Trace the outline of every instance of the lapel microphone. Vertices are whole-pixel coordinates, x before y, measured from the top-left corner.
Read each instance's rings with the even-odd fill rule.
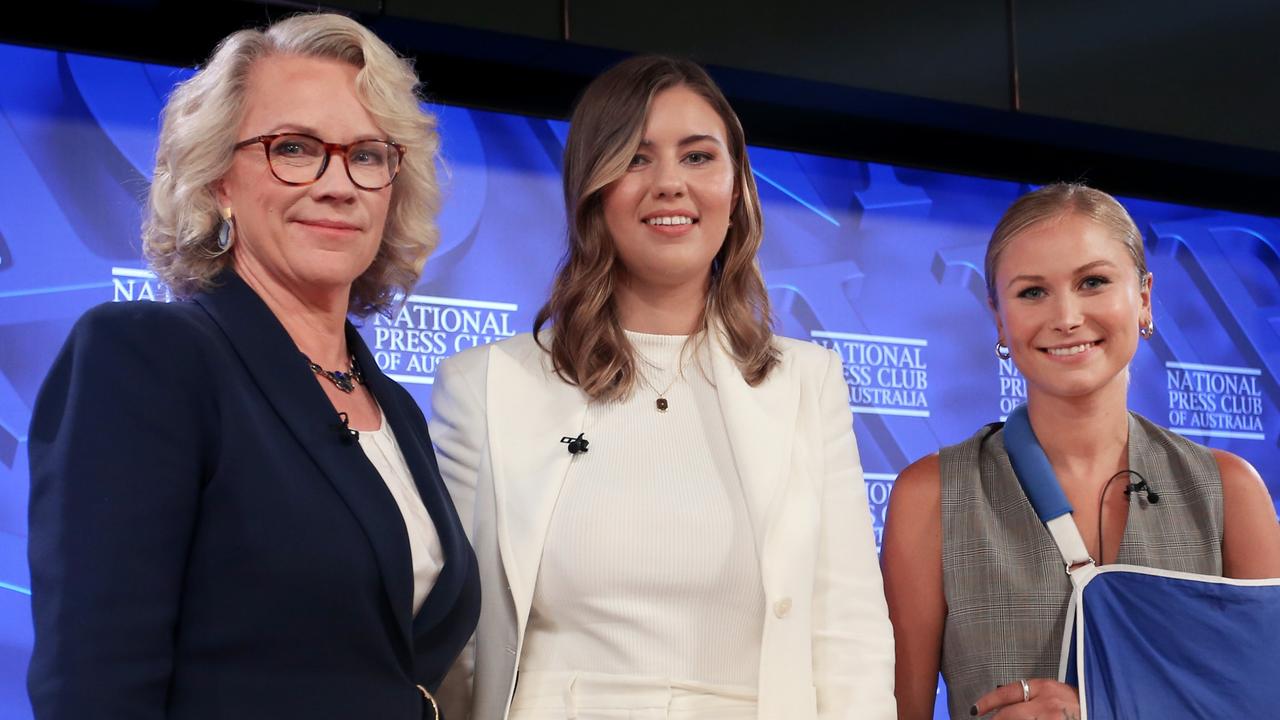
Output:
[[[567,449],[570,455],[576,455],[580,453],[584,453],[588,452],[589,441],[584,438],[584,433],[580,433],[577,437],[564,436],[560,439],[560,443],[567,444]]]
[[[350,427],[348,414],[344,412],[337,413],[341,422],[334,426],[339,432],[343,444],[350,445],[358,441],[360,432]]]
[[[1126,497],[1130,496],[1134,492],[1140,493],[1145,493],[1147,501],[1152,504],[1158,504],[1160,495],[1150,488],[1145,478],[1135,471],[1129,470],[1128,473],[1138,478],[1138,483],[1129,483],[1125,488],[1124,493]]]
[[[1130,476],[1138,478],[1138,482],[1129,482],[1124,489],[1124,494],[1127,498],[1136,492],[1140,494],[1145,493],[1147,502],[1152,505],[1157,504],[1160,498],[1159,494],[1152,490],[1147,481],[1139,472],[1131,469],[1126,469],[1118,472],[1106,481],[1099,496],[1098,507],[1098,533],[1099,563],[1104,562],[1105,555],[1103,547],[1103,503],[1107,490],[1112,482],[1123,476]]]
[[[1125,486],[1124,494],[1127,498],[1134,493],[1145,494],[1148,503],[1155,504],[1159,503],[1160,497],[1148,483],[1145,477],[1135,470],[1126,469],[1118,472],[1106,481],[1103,487],[1099,502],[1099,507],[1101,512],[1101,499],[1105,494],[1107,489],[1113,481],[1124,476],[1130,476],[1137,479],[1137,482],[1130,482]]]

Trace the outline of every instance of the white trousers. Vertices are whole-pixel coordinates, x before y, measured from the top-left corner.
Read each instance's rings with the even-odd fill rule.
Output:
[[[662,678],[565,671],[525,671],[520,673],[508,719],[514,720],[757,720],[756,688],[679,681]]]

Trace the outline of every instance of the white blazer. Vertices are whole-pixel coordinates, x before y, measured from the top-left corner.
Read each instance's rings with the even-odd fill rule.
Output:
[[[718,332],[711,346],[711,371],[754,531],[766,599],[759,674],[759,718],[773,720],[894,719],[893,673],[894,647],[841,364],[836,354],[811,343],[776,338],[783,360],[757,388],[746,384]],[[588,398],[551,371],[550,358],[527,334],[455,355],[444,362],[435,379],[431,428],[442,474],[475,547],[482,580],[482,611],[473,646],[465,653],[443,693],[447,720],[503,720],[509,711],[547,530],[572,457],[559,438],[582,433]],[[469,712],[462,684],[472,688]]]

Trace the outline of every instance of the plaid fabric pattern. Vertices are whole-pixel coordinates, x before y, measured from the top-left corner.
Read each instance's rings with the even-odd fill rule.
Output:
[[[998,686],[1023,678],[1056,677],[1071,586],[1052,538],[1039,520],[1012,470],[999,425],[987,426],[966,441],[940,450],[943,580],[948,610],[943,637],[942,670],[948,689],[950,715],[954,718],[968,718],[968,708],[977,698]],[[1210,450],[1168,431],[1132,412],[1129,421],[1129,467],[1141,473],[1160,496],[1158,504],[1150,504],[1140,493],[1133,493],[1117,562],[1172,570],[1221,576],[1222,496],[1220,475]]]

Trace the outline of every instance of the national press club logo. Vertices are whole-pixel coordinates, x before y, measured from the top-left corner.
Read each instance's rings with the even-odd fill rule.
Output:
[[[814,330],[811,334],[812,342],[833,350],[840,356],[849,393],[850,408],[855,413],[929,418],[930,410],[926,393],[928,387],[927,340],[922,339]]]
[[[999,400],[999,416],[1001,421],[1006,420],[1009,413],[1018,406],[1026,402],[1027,394],[1026,380],[1021,375],[1012,359],[998,358]]]
[[[1169,361],[1165,363],[1168,412],[1165,424],[1172,431],[1186,436],[1231,439],[1265,440],[1263,392],[1260,384],[1262,370],[1257,368],[1215,365]],[[1026,401],[1026,382],[1011,360],[1000,359],[999,364],[1000,416],[1003,421],[1011,410]]]
[[[881,549],[888,502],[896,476],[891,473],[879,473],[865,472],[864,477],[868,503],[872,518],[873,530],[877,552]]]
[[[1167,424],[1172,431],[1189,436],[1257,440],[1266,440],[1263,424],[1263,398],[1260,383],[1262,372],[1259,368],[1212,365],[1171,361],[1165,363],[1167,380],[1168,412]]]
[[[119,267],[111,267],[113,302],[146,301],[170,302],[173,298],[168,288],[156,278],[155,274],[149,270]]]
[[[925,339],[815,330],[810,333],[812,342],[835,351],[840,357],[847,386],[850,410],[859,414],[930,418],[930,409],[926,392],[929,387],[927,353],[928,343]],[[872,518],[877,552],[881,545],[888,502],[895,478],[893,473],[864,472],[867,499]]]
[[[376,315],[371,324],[362,330],[378,365],[389,377],[401,383],[420,384],[433,384],[439,364],[452,354],[514,336],[516,332],[512,328],[512,315],[518,311],[517,304],[512,303],[419,295],[411,295],[390,317]]]

